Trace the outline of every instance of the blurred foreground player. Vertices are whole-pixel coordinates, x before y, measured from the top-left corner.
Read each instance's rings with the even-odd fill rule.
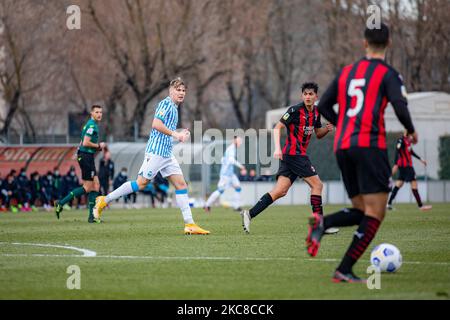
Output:
[[[354,275],[352,268],[365,251],[375,236],[385,215],[391,172],[387,154],[384,112],[389,101],[392,105],[397,117],[406,130],[413,143],[417,143],[417,137],[407,106],[406,90],[401,77],[398,72],[384,62],[386,50],[390,44],[389,29],[384,23],[377,29],[366,29],[364,34],[365,38],[366,57],[342,69],[323,95],[318,107],[319,111],[327,120],[336,125],[336,133],[334,143],[334,150],[347,192],[353,206],[325,217],[318,214],[312,216],[306,241],[307,252],[313,257],[317,255],[321,239],[326,228],[358,225],[351,244],[333,275],[333,282],[366,282]],[[333,106],[336,102],[339,106],[338,114],[334,113]]]

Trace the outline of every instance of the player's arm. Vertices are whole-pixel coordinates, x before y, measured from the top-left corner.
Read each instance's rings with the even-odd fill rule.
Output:
[[[275,148],[274,154],[274,158],[278,159],[282,159],[282,153],[280,140],[281,134],[281,128],[282,130],[285,126],[282,122],[278,122],[273,129],[273,136]]]
[[[426,166],[427,164],[426,160],[424,160],[417,154],[412,150],[414,149],[411,149],[411,155],[415,157],[417,159],[424,165]]]
[[[392,166],[392,171],[391,176],[394,176],[398,170],[398,165],[396,164],[394,164],[393,168]]]
[[[233,157],[228,159],[230,164],[232,164],[239,168],[244,175],[247,173],[245,166],[243,165]]]
[[[327,89],[320,100],[318,105],[318,109],[319,113],[333,125],[335,126],[337,125],[338,117],[334,110],[333,111],[333,106],[337,103],[338,87],[338,77],[336,77]]]
[[[188,135],[188,131],[189,130],[185,129],[181,132],[179,132],[173,131],[166,127],[162,120],[156,117],[153,120],[152,124],[152,128],[166,135],[174,137],[177,141],[183,142],[187,140]]]
[[[86,134],[83,139],[82,145],[85,147],[91,148],[95,148],[99,150],[102,150],[106,145],[107,144],[103,142],[97,143],[93,143],[91,140],[91,136],[87,134]],[[90,130],[89,128],[88,131]]]
[[[397,142],[396,147],[396,151],[395,155],[394,164],[392,168],[392,174],[390,175],[394,176],[398,170],[398,165],[397,165],[400,155],[400,151],[403,145],[403,139],[399,139]]]
[[[174,137],[177,141],[183,142],[187,140],[188,134],[188,130],[184,129],[181,133],[174,131],[170,130],[164,123],[166,119],[170,112],[170,104],[164,104],[164,102],[160,102],[160,103],[156,109],[154,118],[152,124],[152,128],[166,135]]]
[[[228,163],[233,165],[237,167],[242,170],[245,170],[245,167],[236,159],[235,158],[235,157],[231,155],[227,155],[227,161]]]
[[[390,72],[387,76],[385,82],[385,87],[388,100],[392,105],[395,113],[400,123],[404,126],[408,133],[413,139],[412,143],[416,144],[418,140],[417,134],[415,131],[407,105],[407,96],[406,89],[404,85],[402,80],[398,74],[394,72]]]
[[[333,131],[334,127],[331,123],[327,123],[325,127],[315,128],[315,133],[317,138],[320,139],[326,136],[329,132]]]

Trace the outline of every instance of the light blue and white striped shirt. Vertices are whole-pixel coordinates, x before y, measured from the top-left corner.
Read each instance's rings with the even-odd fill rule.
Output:
[[[234,166],[240,167],[241,165],[236,159],[236,146],[235,144],[231,144],[226,150],[221,162],[222,166],[221,167],[220,176],[224,176],[229,177],[233,175],[234,175]]]
[[[172,149],[173,141],[172,136],[166,135],[155,129],[152,129],[150,133],[149,139],[146,147],[145,154],[151,154],[158,155],[169,159],[172,155]],[[156,109],[154,118],[161,120],[167,128],[173,131],[177,128],[178,118],[178,108],[176,104],[172,101],[170,97],[167,97],[159,103]]]

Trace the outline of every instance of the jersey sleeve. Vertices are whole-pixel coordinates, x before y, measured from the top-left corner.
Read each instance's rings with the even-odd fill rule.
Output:
[[[395,113],[397,117],[402,124],[408,131],[409,133],[413,133],[415,131],[408,108],[407,93],[401,77],[398,73],[391,70],[386,77],[384,82],[385,86],[386,96],[388,100],[392,105]]]
[[[391,71],[386,78],[385,84],[386,94],[389,102],[394,103],[399,103],[407,104],[407,93],[403,81],[401,77],[397,72]]]
[[[285,125],[289,125],[295,118],[295,116],[294,116],[297,111],[294,107],[290,107],[284,114],[279,121]]]
[[[314,124],[314,128],[320,128],[322,127],[321,118],[320,114],[319,113]]]
[[[162,100],[158,105],[155,112],[155,118],[160,120],[164,122],[167,118],[169,114],[170,110],[170,103],[167,103],[169,102]]]
[[[88,136],[92,138],[95,134],[96,133],[96,129],[95,125],[91,124],[90,124],[86,130],[85,135],[86,136]]]
[[[319,113],[323,115],[329,122],[336,126],[338,118],[337,115],[333,109],[333,106],[337,103],[338,87],[338,82],[339,74],[332,82],[327,89],[320,100],[318,105],[318,109]]]
[[[420,156],[413,151],[413,149],[411,149],[411,155],[419,160],[422,160]]]

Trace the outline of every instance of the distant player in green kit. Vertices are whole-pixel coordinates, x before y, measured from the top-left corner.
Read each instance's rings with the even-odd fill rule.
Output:
[[[83,128],[77,154],[77,160],[80,166],[82,174],[83,185],[73,190],[66,196],[62,199],[56,202],[55,207],[56,216],[59,220],[64,205],[76,197],[79,197],[84,194],[88,194],[88,201],[89,213],[88,222],[91,223],[95,222],[92,210],[95,205],[95,200],[99,193],[100,185],[96,170],[94,161],[96,152],[97,152],[105,148],[106,144],[103,142],[99,142],[99,131],[98,124],[102,118],[102,107],[98,105],[93,105],[91,108],[91,117]]]

